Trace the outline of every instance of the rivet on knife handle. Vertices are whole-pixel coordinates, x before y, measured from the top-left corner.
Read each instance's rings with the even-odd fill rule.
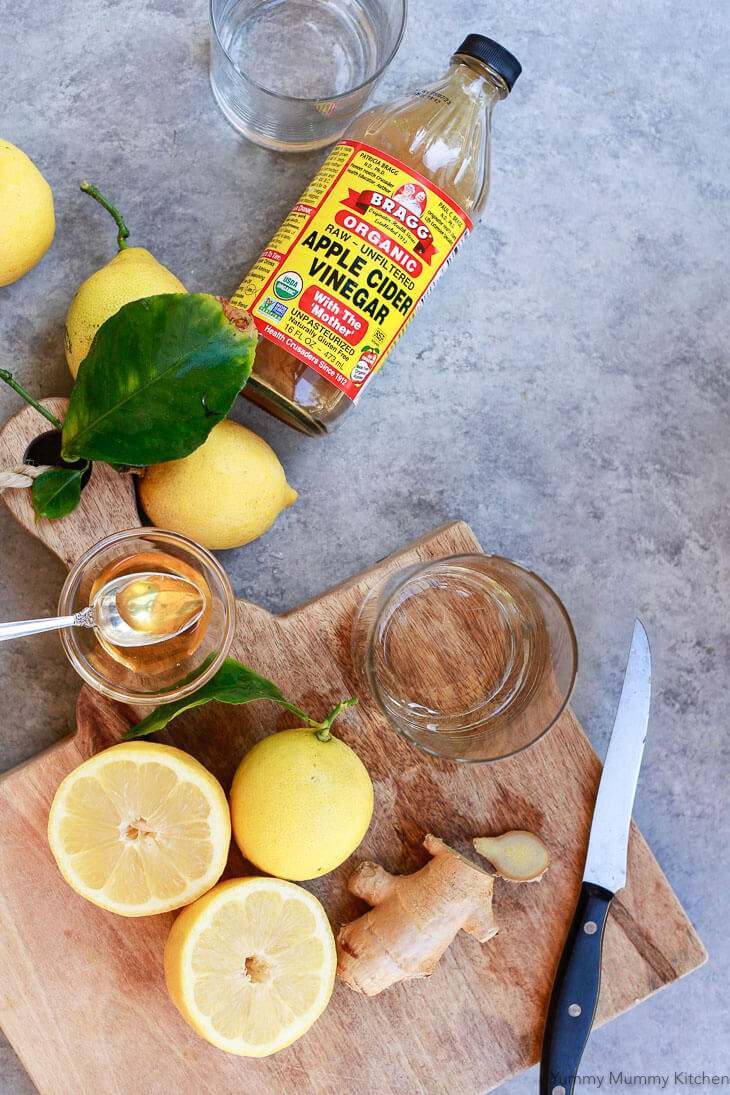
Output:
[[[540,1095],[571,1095],[579,1063],[592,1025],[599,993],[601,954],[605,923],[613,893],[591,883],[584,883],[563,952],[552,992],[544,1034],[540,1075]]]

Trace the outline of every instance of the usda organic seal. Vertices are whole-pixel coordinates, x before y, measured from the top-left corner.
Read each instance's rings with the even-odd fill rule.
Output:
[[[273,287],[274,292],[277,297],[282,300],[289,300],[294,298],[301,292],[303,285],[302,279],[298,273],[289,271],[279,275],[275,281]]]

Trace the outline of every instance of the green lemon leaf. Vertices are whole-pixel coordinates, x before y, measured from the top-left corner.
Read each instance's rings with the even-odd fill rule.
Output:
[[[34,480],[31,491],[36,519],[43,517],[54,519],[62,517],[72,512],[80,502],[81,492],[81,480],[86,468],[77,469],[55,468],[42,473]]]
[[[140,722],[124,733],[123,739],[139,738],[162,729],[173,719],[182,712],[214,700],[236,705],[263,699],[267,699],[277,703],[300,718],[305,725],[318,726],[299,708],[285,700],[281,692],[275,684],[234,659],[227,658],[214,676],[194,694],[160,706]]]
[[[251,372],[257,337],[251,317],[207,294],[161,294],[127,303],[100,327],[78,373],[63,426],[63,457],[71,460],[81,457],[125,465],[143,466],[184,457],[201,445],[214,425],[224,419]],[[229,315],[241,324],[240,329]]]

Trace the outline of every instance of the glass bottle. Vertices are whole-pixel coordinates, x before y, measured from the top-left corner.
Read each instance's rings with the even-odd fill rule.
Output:
[[[355,119],[231,300],[251,311],[261,336],[252,374],[243,394],[298,430],[314,436],[329,432],[340,422],[380,366],[436,279],[485,208],[489,187],[491,115],[495,104],[508,95],[522,68],[516,58],[493,40],[471,33],[457,50],[444,77],[403,98],[371,108]]]

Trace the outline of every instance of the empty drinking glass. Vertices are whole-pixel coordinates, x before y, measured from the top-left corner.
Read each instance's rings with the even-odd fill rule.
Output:
[[[450,760],[483,761],[508,757],[536,741],[552,726],[566,706],[574,684],[577,666],[577,647],[571,622],[562,603],[542,579],[515,563],[500,557],[476,554],[451,557],[402,569],[380,580],[367,595],[356,618],[351,638],[353,664],[360,678],[397,731],[425,751]]]
[[[397,51],[405,24],[407,0],[210,0],[211,31],[210,76],[213,93],[225,116],[242,135],[259,144],[283,151],[313,150],[335,141],[365,104],[371,91]]]

